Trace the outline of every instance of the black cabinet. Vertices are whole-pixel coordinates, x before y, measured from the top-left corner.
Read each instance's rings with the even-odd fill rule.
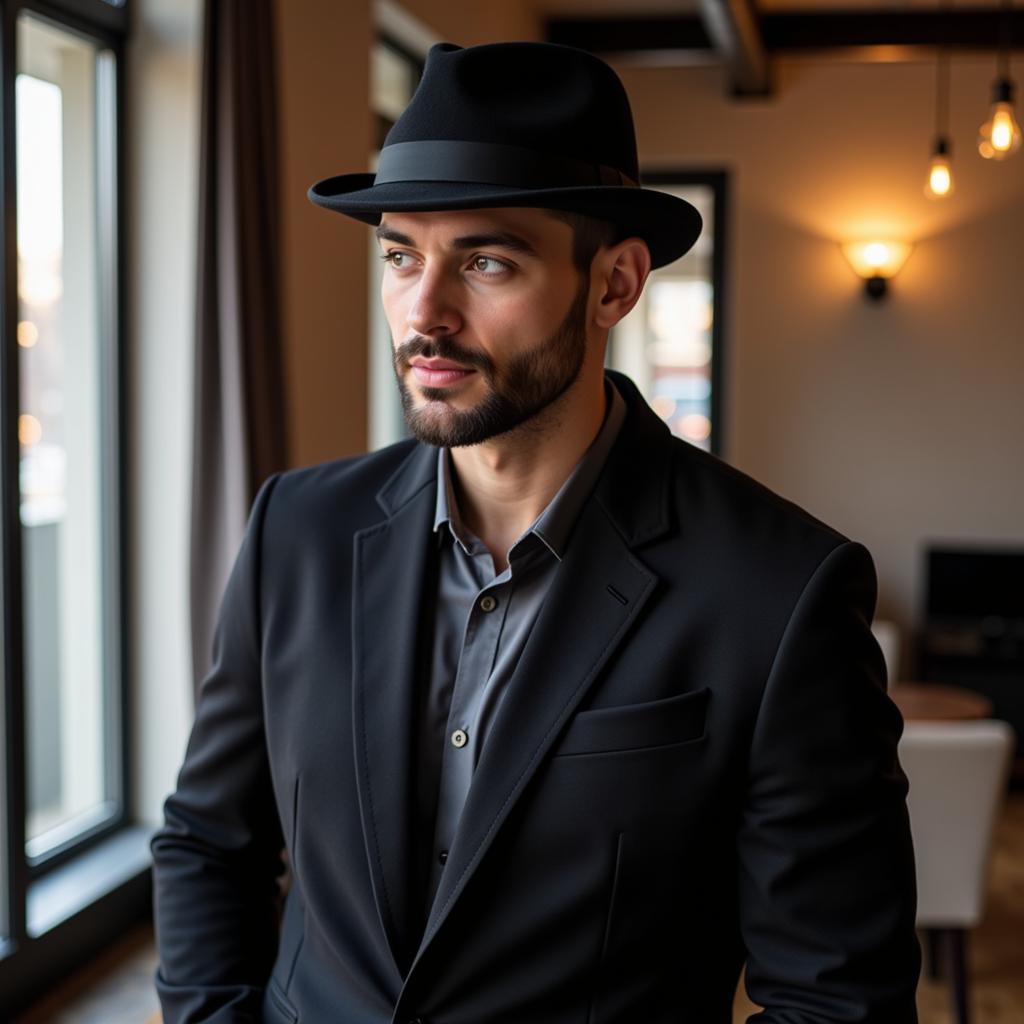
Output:
[[[975,690],[992,700],[994,716],[1012,724],[1018,737],[1015,779],[1024,782],[1024,548],[959,547],[933,546],[926,551],[925,603],[916,675],[921,681],[951,684]]]

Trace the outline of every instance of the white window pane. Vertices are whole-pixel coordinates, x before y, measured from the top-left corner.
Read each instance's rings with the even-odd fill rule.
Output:
[[[614,330],[610,350],[611,366],[630,375],[653,408],[676,435],[704,449],[710,450],[712,374],[714,192],[708,185],[680,186],[656,185],[657,189],[680,196],[699,209],[704,223],[702,234],[693,248],[679,260],[653,271],[639,303]]]
[[[107,689],[104,678],[103,365],[98,177],[97,48],[93,43],[25,14],[19,18],[16,111],[20,388],[19,433],[25,639],[28,797],[26,831],[29,853],[35,855],[102,815],[108,806]]]

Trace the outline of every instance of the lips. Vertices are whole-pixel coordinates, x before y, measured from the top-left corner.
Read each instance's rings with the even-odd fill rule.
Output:
[[[443,387],[457,384],[474,373],[473,369],[464,367],[452,361],[438,358],[427,359],[420,357],[411,362],[412,371],[418,382],[431,387]]]

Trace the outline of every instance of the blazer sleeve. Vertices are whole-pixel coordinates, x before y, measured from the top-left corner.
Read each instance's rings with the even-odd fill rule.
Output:
[[[164,803],[164,822],[152,840],[155,928],[159,959],[155,980],[165,1024],[240,1024],[261,1021],[261,996],[277,950],[277,875],[281,874],[283,841],[270,779],[262,712],[259,602],[262,534],[266,510],[280,473],[266,479],[253,503],[244,537],[223,594],[214,633],[212,666],[200,686],[194,722],[175,790]]]
[[[844,540],[822,560],[797,601],[769,673],[753,735],[745,799],[738,832],[738,886],[741,926],[748,955],[746,985],[750,998],[764,1010],[752,1019],[764,1024],[819,1024],[838,1021],[877,1024],[914,1024],[920,952],[915,930],[916,898],[915,867],[905,799],[909,785],[896,756],[903,718],[886,693],[884,660],[870,629],[877,593],[875,569],[869,551],[859,543]]]

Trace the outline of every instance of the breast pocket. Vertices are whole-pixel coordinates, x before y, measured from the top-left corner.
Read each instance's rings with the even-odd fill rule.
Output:
[[[699,741],[704,738],[710,689],[706,687],[699,690],[645,703],[591,709],[576,713],[554,755],[563,757],[658,748]]]

